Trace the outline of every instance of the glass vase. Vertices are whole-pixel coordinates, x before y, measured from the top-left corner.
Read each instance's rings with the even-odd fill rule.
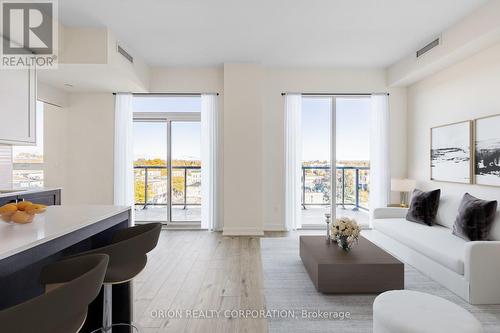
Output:
[[[339,247],[345,251],[350,251],[353,243],[348,240],[348,236],[338,236],[337,239],[337,243]]]

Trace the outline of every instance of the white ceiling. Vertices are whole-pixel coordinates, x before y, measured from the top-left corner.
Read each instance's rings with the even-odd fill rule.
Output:
[[[151,65],[160,66],[198,66],[217,65],[227,62],[256,62],[272,66],[385,67],[415,51],[482,4],[488,0],[245,0],[61,0],[59,14],[63,24],[74,26],[93,26],[110,28],[122,42],[128,45]]]

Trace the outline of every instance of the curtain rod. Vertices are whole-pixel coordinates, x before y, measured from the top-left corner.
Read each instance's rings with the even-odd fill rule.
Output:
[[[194,93],[168,93],[163,92],[159,93],[132,93],[132,95],[137,96],[149,96],[147,95],[154,96],[200,96],[203,94],[213,94],[219,96],[219,93],[198,93],[200,92]],[[115,95],[118,93],[114,92],[111,94]]]
[[[387,93],[297,93],[295,94],[300,94],[306,96],[370,96],[374,94],[385,94],[389,96],[391,94]],[[280,94],[283,96],[290,94],[293,92],[284,92]]]

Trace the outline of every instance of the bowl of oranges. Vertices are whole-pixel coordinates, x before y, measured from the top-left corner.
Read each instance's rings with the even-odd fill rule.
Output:
[[[39,204],[35,204],[29,201],[22,201],[15,203],[10,203],[0,207],[0,218],[5,222],[11,222],[21,224],[31,223],[33,221],[35,214],[39,214],[45,212],[47,206]]]

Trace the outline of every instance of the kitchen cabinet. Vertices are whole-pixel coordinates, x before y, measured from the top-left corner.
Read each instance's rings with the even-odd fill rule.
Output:
[[[0,206],[9,203],[13,203],[21,201],[29,201],[38,204],[43,204],[48,206],[59,205],[61,204],[61,189],[51,189],[49,190],[41,190],[37,191],[31,190],[26,193],[19,192],[16,194],[5,196],[0,197]]]
[[[36,111],[35,113],[37,95],[36,88],[36,69],[0,69],[0,144],[19,145],[34,145],[36,142]]]
[[[4,197],[0,198],[0,207],[6,204],[11,203],[16,203],[17,201],[17,196],[10,196],[8,197]]]
[[[61,205],[61,190],[50,190],[52,191],[47,191],[35,193],[27,194],[22,194],[18,196],[18,201],[28,201],[39,204],[48,205],[46,206]]]

